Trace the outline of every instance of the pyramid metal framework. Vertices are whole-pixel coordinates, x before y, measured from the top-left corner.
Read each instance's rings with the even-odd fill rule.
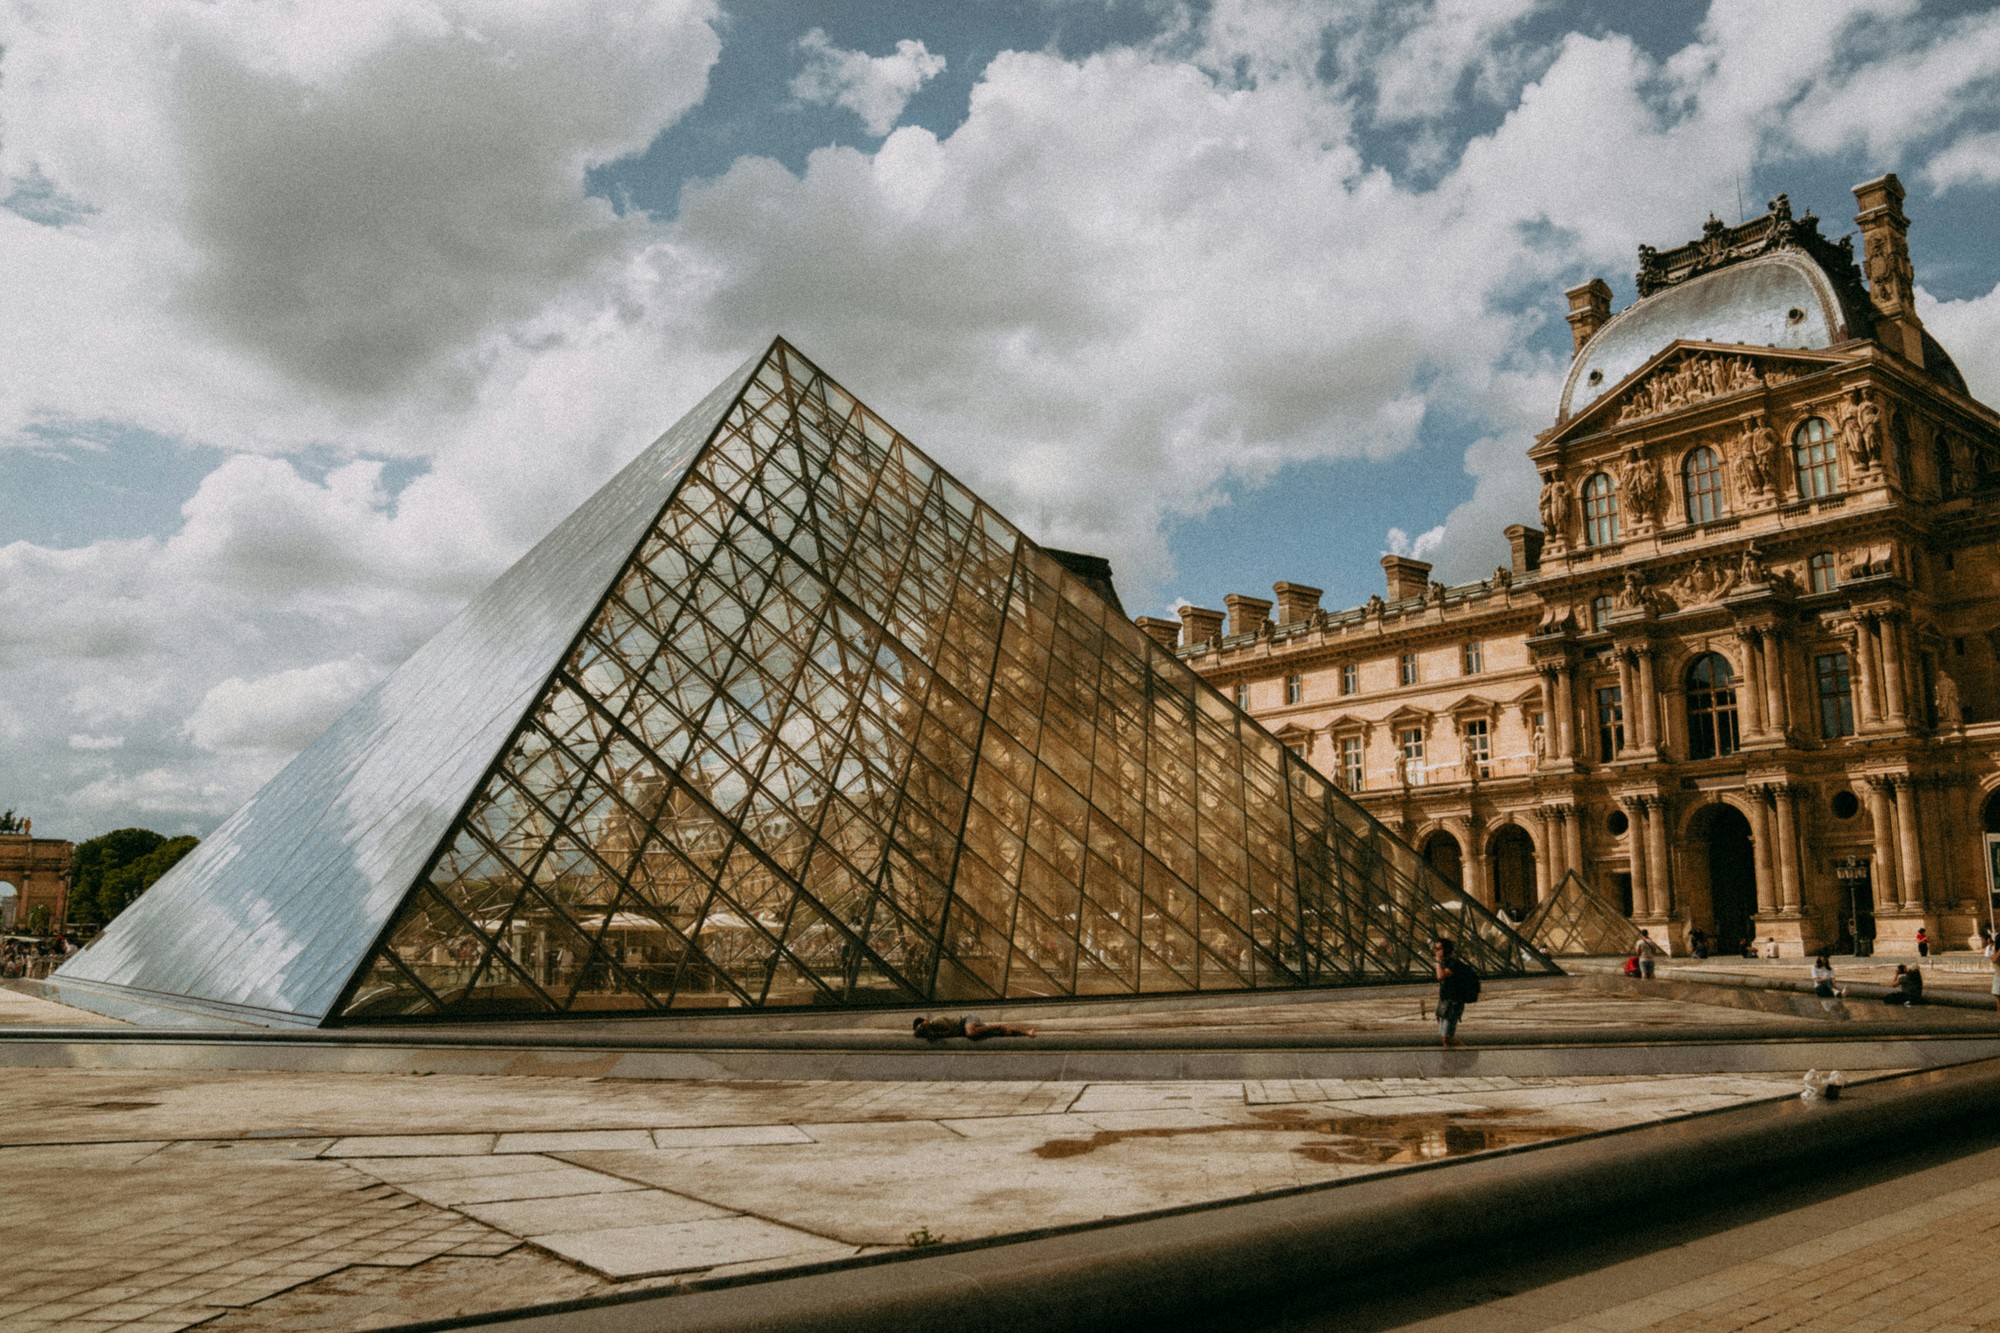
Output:
[[[61,977],[306,1023],[1142,994],[1369,982],[1429,976],[1429,939],[1447,935],[1490,976],[1555,969],[1322,777],[781,339],[737,373],[532,551],[62,971]]]
[[[1607,956],[1628,954],[1637,938],[1637,928],[1610,903],[1594,891],[1572,869],[1525,920],[1520,930],[1537,948],[1549,956]]]

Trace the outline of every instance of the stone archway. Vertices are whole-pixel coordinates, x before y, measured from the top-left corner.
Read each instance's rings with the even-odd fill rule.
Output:
[[[1718,953],[1738,952],[1742,944],[1754,938],[1754,916],[1757,909],[1756,866],[1751,827],[1743,813],[1730,804],[1718,802],[1698,810],[1689,823],[1690,845],[1695,870],[1706,880],[1705,894],[1692,895],[1689,904],[1693,924],[1704,925],[1712,933]]]
[[[1464,878],[1461,847],[1457,839],[1449,830],[1439,829],[1429,835],[1422,844],[1421,852],[1424,858],[1452,888],[1462,891],[1464,887]]]
[[[1516,921],[1531,911],[1536,901],[1536,860],[1534,843],[1527,831],[1511,822],[1496,829],[1488,845],[1489,877],[1495,909],[1505,909]]]

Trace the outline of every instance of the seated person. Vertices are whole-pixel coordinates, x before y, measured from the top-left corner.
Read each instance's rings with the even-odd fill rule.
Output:
[[[1897,965],[1894,977],[1891,982],[1889,991],[1884,997],[1884,1004],[1918,1005],[1924,1003],[1922,992],[1923,988],[1923,978],[1919,968]]]
[[[961,1017],[915,1017],[912,1023],[913,1035],[920,1039],[934,1042],[956,1037],[964,1037],[975,1042],[994,1037],[1034,1037],[1038,1034],[1034,1028],[1016,1025],[983,1023],[974,1016]]]

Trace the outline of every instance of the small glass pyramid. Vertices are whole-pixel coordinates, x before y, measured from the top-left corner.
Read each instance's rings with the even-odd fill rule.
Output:
[[[1488,976],[1555,968],[1143,632],[1088,582],[1036,545],[780,339],[600,492],[225,825],[64,973],[312,1022],[1124,995],[1325,985],[1428,977],[1432,936],[1448,936]],[[192,918],[206,926],[203,962],[161,958]]]
[[[1520,932],[1547,956],[1609,956],[1629,954],[1637,938],[1637,928],[1610,903],[1594,892],[1573,869],[1564,877],[1523,923]]]

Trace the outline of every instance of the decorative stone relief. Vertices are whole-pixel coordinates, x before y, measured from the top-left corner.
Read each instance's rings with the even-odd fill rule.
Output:
[[[1714,601],[1725,595],[1735,587],[1739,578],[1739,569],[1726,561],[1715,557],[1702,557],[1691,563],[1670,585],[1676,600],[1681,605],[1686,606]]]
[[[1617,418],[1619,423],[1634,421],[1679,409],[1701,401],[1749,389],[1781,384],[1797,377],[1793,371],[1745,356],[1702,353],[1689,353],[1655,371],[1627,392]]]
[[[1960,691],[1954,679],[1947,673],[1941,670],[1937,673],[1936,700],[1939,727],[1955,730],[1963,727],[1964,717]]]

